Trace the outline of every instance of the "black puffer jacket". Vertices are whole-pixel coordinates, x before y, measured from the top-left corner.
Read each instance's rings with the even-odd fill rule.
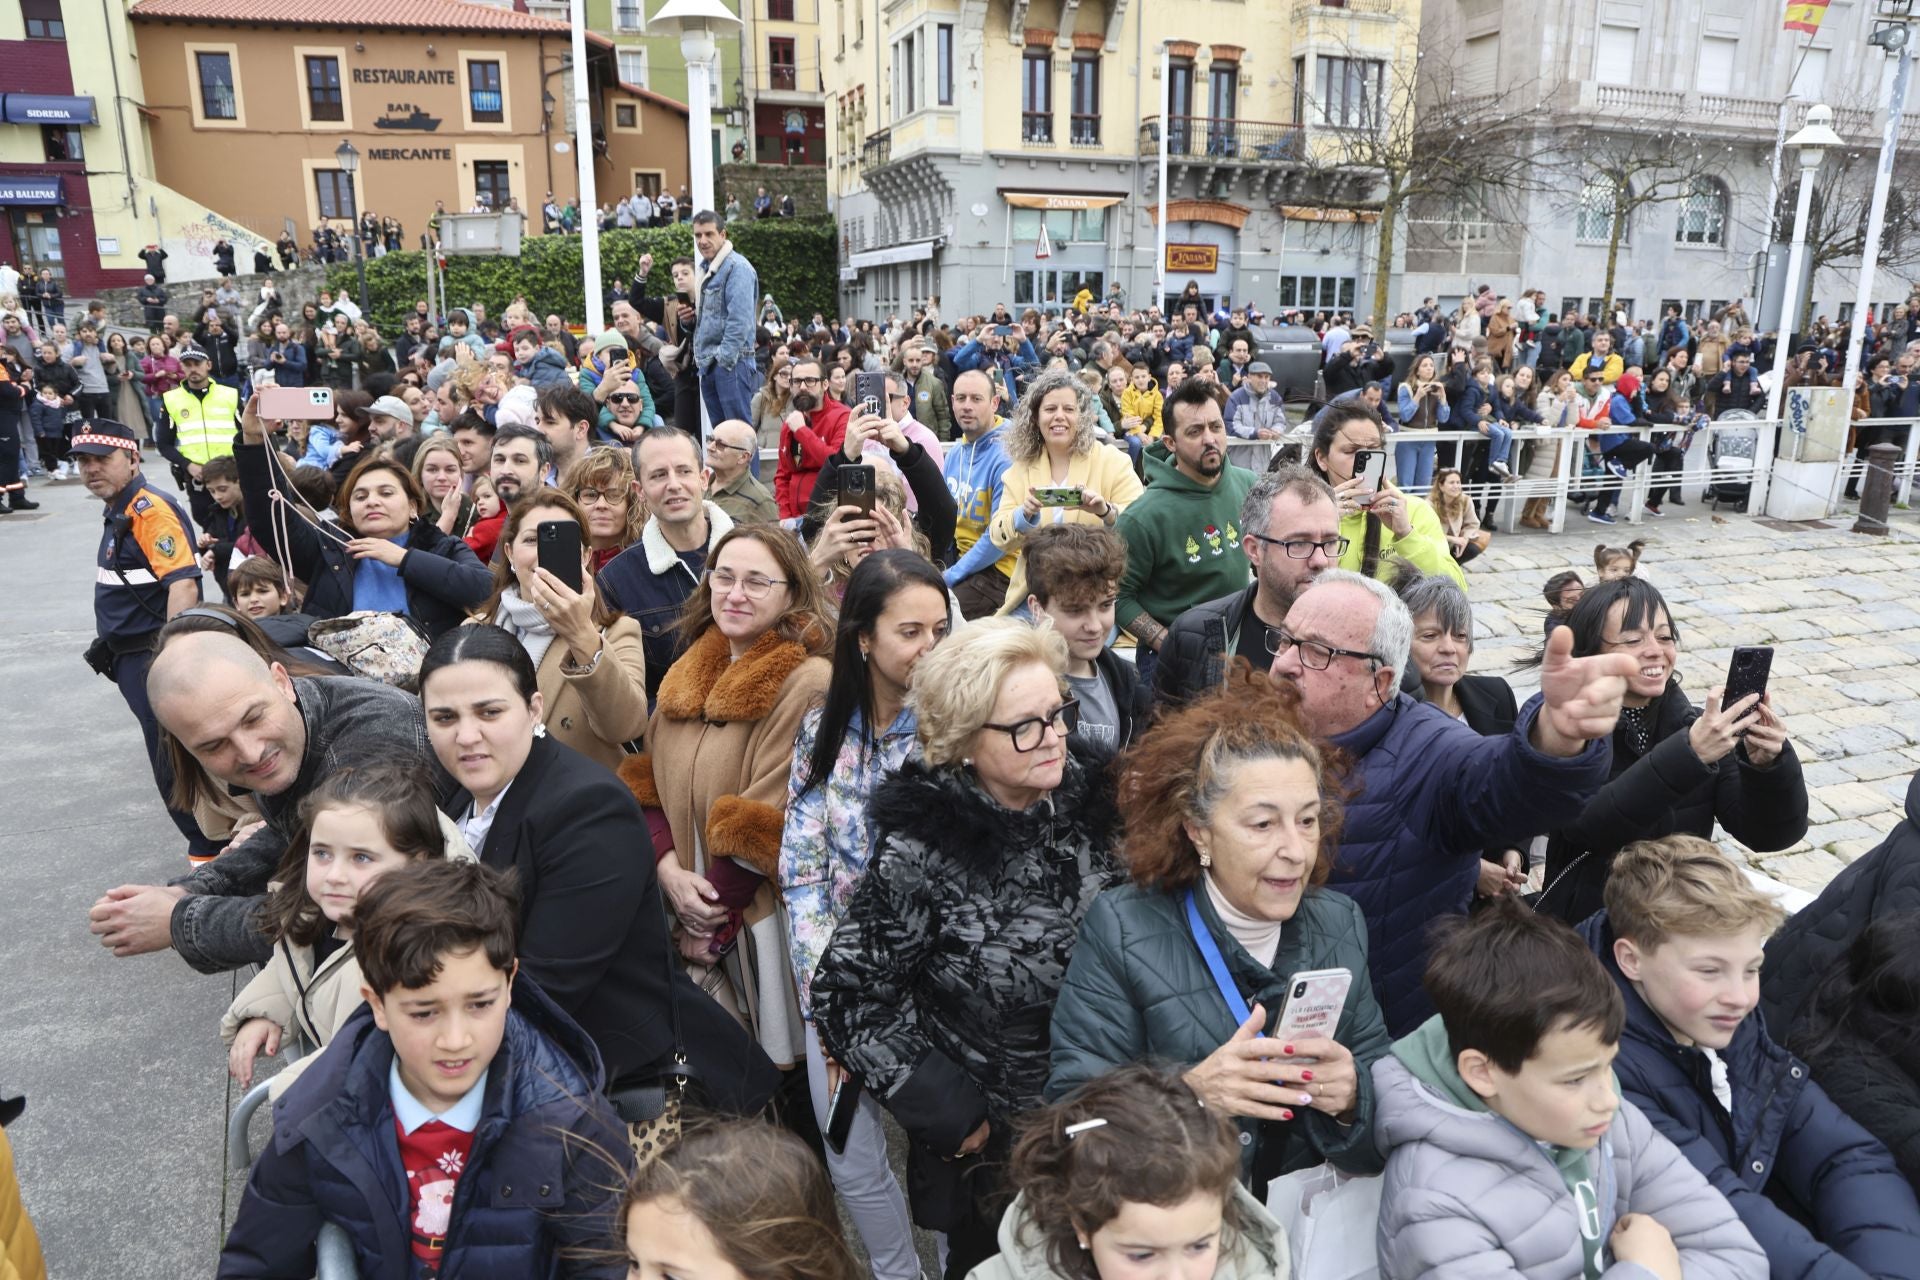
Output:
[[[1602,908],[1604,887],[1615,853],[1631,842],[1682,833],[1710,839],[1717,821],[1735,840],[1758,852],[1786,850],[1806,835],[1809,803],[1800,763],[1790,740],[1775,762],[1763,769],[1750,763],[1742,746],[1709,767],[1700,761],[1688,740],[1688,730],[1700,713],[1674,680],[1663,695],[1651,704],[1651,747],[1643,756],[1635,750],[1625,722],[1614,732],[1611,777],[1575,820],[1551,833],[1547,854],[1546,889],[1536,907],[1575,924]]]
[[[1157,707],[1172,709],[1223,686],[1240,629],[1250,616],[1257,585],[1251,585],[1240,591],[1190,608],[1175,620],[1161,646],[1154,672],[1153,698]]]

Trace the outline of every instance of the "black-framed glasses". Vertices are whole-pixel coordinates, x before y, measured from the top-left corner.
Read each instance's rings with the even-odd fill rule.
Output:
[[[742,446],[725,441],[716,437],[709,440],[707,447],[709,451],[717,449],[743,453],[752,453],[754,448],[747,446]]]
[[[1378,656],[1369,652],[1346,649],[1296,637],[1282,628],[1268,627],[1266,633],[1266,648],[1271,655],[1278,656],[1293,648],[1298,648],[1302,665],[1309,669],[1323,671],[1329,669],[1335,657],[1348,657],[1368,662],[1377,668],[1383,662]]]
[[[1015,751],[1021,753],[1031,753],[1043,744],[1046,730],[1050,725],[1059,736],[1064,738],[1076,730],[1080,719],[1080,705],[1078,699],[1068,699],[1048,715],[1028,718],[1011,725],[986,723],[981,727],[1007,733]]]
[[[1252,536],[1261,542],[1280,547],[1289,558],[1305,560],[1310,558],[1315,550],[1319,550],[1327,559],[1337,561],[1351,545],[1351,539],[1341,537],[1320,541],[1302,539],[1284,540],[1256,534]]]
[[[586,487],[578,490],[575,494],[575,500],[582,506],[591,506],[603,501],[611,505],[621,505],[625,499],[625,495],[618,491]]]
[[[818,385],[822,383],[824,379],[817,377],[794,377],[790,380],[796,385]]]

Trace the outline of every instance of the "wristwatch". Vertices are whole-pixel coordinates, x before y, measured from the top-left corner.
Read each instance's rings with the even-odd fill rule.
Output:
[[[601,645],[596,650],[591,659],[585,665],[578,665],[572,662],[570,658],[562,660],[561,668],[563,675],[582,676],[591,674],[597,667],[604,653],[604,634]]]

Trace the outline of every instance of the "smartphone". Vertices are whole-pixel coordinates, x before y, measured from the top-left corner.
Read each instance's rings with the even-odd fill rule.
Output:
[[[1054,487],[1034,487],[1033,492],[1042,507],[1061,507],[1074,508],[1079,506],[1083,499],[1083,489],[1079,486],[1058,486]]]
[[[548,571],[577,594],[583,589],[581,527],[573,521],[541,521],[537,526],[537,567]]]
[[[998,336],[1005,337],[1011,336],[1013,329],[1011,325],[997,325],[994,331]]]
[[[853,506],[859,508],[865,517],[872,517],[876,495],[876,471],[874,466],[866,464],[854,465],[842,465],[835,471],[838,487],[837,506]]]
[[[838,1154],[843,1154],[855,1115],[862,1086],[843,1069],[842,1076],[829,1101],[829,1113],[824,1136],[826,1143]]]
[[[854,374],[854,391],[856,399],[861,401],[866,413],[873,415],[880,413],[887,400],[887,373],[861,371]]]
[[[675,296],[678,304],[689,307],[693,306],[693,300],[690,294],[683,292],[676,292]]]
[[[1722,707],[1729,706],[1750,694],[1766,693],[1773,651],[1771,646],[1741,646],[1733,650],[1722,700]]]
[[[1275,1038],[1314,1036],[1333,1038],[1352,982],[1352,972],[1345,968],[1296,972],[1289,978],[1286,1002],[1273,1034]]]
[[[1367,506],[1380,491],[1384,478],[1386,455],[1383,450],[1362,450],[1354,454],[1354,475],[1362,481],[1357,494],[1360,505]]]
[[[329,421],[335,417],[332,388],[323,387],[282,387],[277,385],[260,387],[257,391],[257,412],[263,419]]]

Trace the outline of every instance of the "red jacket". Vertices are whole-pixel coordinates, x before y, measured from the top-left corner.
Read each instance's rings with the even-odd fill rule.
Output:
[[[774,489],[780,515],[783,519],[805,515],[816,480],[826,460],[843,445],[850,417],[850,409],[838,400],[827,398],[820,408],[805,416],[805,425],[796,430],[789,420],[781,428],[781,449],[776,472]]]

